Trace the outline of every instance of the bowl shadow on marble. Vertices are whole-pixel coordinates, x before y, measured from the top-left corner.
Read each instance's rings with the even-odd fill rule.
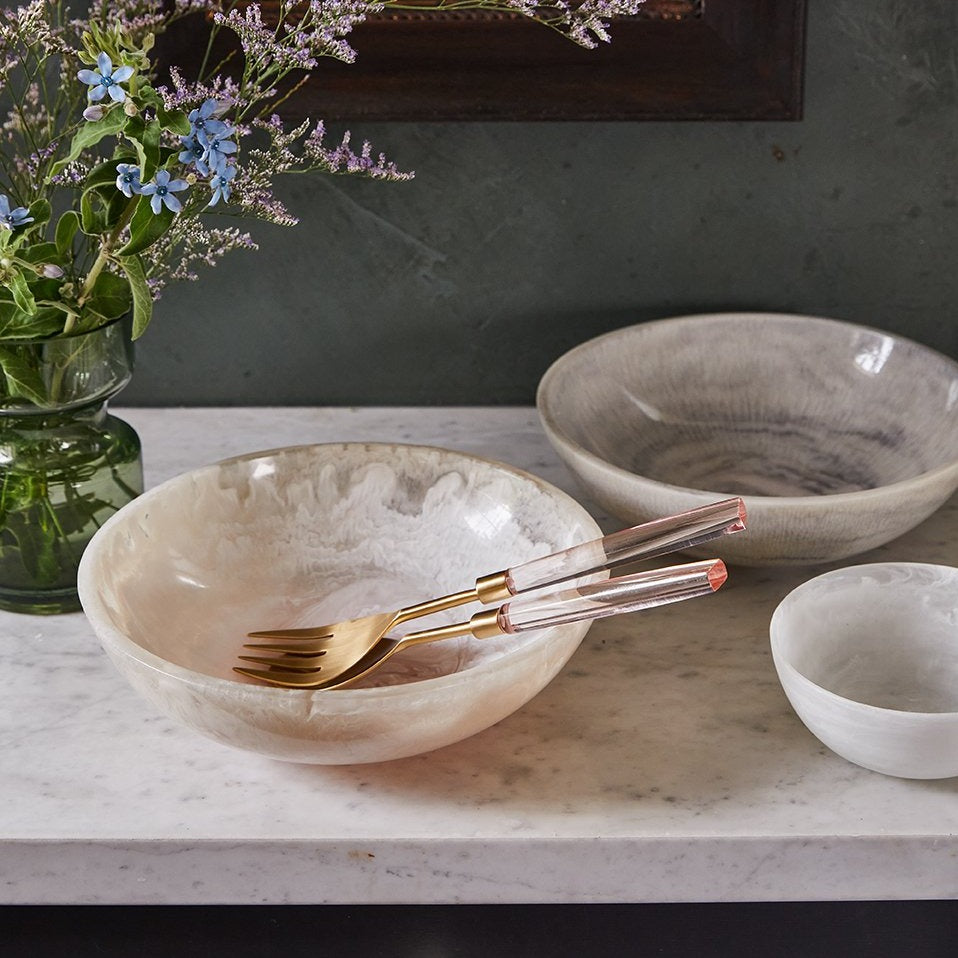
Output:
[[[840,321],[782,314],[727,313],[658,320],[616,330],[580,345],[556,360],[540,381],[536,403],[548,440],[591,498],[612,515],[629,524],[676,512],[728,495],[743,495],[749,514],[749,532],[722,543],[721,557],[733,565],[811,565],[848,558],[895,539],[932,514],[958,487],[958,362],[897,335]]]
[[[181,475],[146,493],[104,524],[83,556],[78,586],[85,611],[105,651],[130,684],[161,712],[220,743],[292,762],[342,764],[384,761],[435,749],[475,734],[516,710],[548,684],[575,651],[588,628],[587,622],[487,640],[455,639],[403,653],[360,687],[327,692],[278,689],[255,684],[231,672],[249,629],[300,626],[366,614],[470,587],[478,576],[597,537],[601,532],[590,514],[571,497],[534,476],[496,462],[437,448],[392,444],[344,443],[287,448],[237,457]]]

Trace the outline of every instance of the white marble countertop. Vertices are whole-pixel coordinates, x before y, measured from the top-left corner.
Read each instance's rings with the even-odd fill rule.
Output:
[[[596,623],[562,674],[524,709],[482,734],[434,753],[376,766],[298,767],[231,750],[173,724],[140,700],[110,665],[82,614],[45,618],[0,613],[0,903],[434,903],[716,901],[958,897],[958,779],[934,782],[896,780],[853,766],[824,749],[793,715],[776,680],[766,640],[769,615],[784,593],[822,569],[737,570],[714,598]],[[350,440],[413,441],[470,451],[527,468],[586,501],[547,445],[532,409],[259,409],[122,410],[143,439],[148,485],[228,455],[290,444]],[[892,558],[958,564],[958,497],[913,533],[855,562]],[[617,525],[593,509],[607,530]]]

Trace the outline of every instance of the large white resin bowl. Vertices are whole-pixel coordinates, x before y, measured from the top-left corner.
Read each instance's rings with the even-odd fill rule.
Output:
[[[537,398],[542,424],[553,446],[596,502],[628,524],[674,513],[733,494],[744,497],[749,515],[749,530],[708,549],[730,562],[752,565],[811,564],[843,559],[890,541],[924,520],[958,488],[958,363],[907,339],[845,322],[779,314],[735,313],[674,318],[620,329],[580,345],[556,361],[541,380]]]
[[[528,701],[552,679],[576,649],[589,625],[582,623],[492,640],[455,639],[402,652],[366,683],[379,686],[325,691],[290,691],[255,684],[232,672],[248,630],[324,623],[390,609],[471,587],[477,577],[602,535],[592,517],[570,497],[537,478],[501,464],[437,448],[384,444],[332,444],[288,448],[235,458],[179,476],[150,491],[113,516],[96,535],[82,558],[78,586],[83,607],[109,657],[133,686],[165,714],[222,743],[288,761],[327,764],[374,762],[420,753],[460,740],[498,722]],[[480,607],[473,605],[427,621],[463,621]]]
[[[922,779],[958,776],[958,568],[918,563],[877,563],[843,568],[812,579],[791,592],[776,609],[769,628],[775,666],[787,697],[803,722],[826,746],[853,763],[890,775]]]

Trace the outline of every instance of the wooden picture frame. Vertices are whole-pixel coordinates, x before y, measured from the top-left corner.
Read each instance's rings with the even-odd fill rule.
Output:
[[[806,0],[649,0],[645,17],[613,21],[611,43],[586,51],[545,28],[517,17],[485,14],[384,14],[357,27],[349,39],[360,55],[354,64],[323,61],[285,107],[296,114],[336,121],[482,121],[797,120],[801,118]],[[172,33],[166,40],[177,63],[199,62],[198,31],[185,29]],[[260,4],[267,19],[272,0]]]

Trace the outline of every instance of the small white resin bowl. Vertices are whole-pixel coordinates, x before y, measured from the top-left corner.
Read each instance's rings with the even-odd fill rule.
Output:
[[[675,513],[731,495],[744,497],[749,517],[748,532],[724,540],[714,552],[729,562],[750,565],[813,564],[839,560],[872,549],[901,535],[929,516],[958,488],[958,363],[928,348],[895,335],[839,321],[777,314],[738,313],[684,317],[623,328],[582,344],[556,361],[542,378],[537,399],[543,427],[554,448],[598,504],[628,524]]]
[[[918,563],[877,563],[844,568],[813,578],[790,593],[777,608],[769,626],[774,663],[788,699],[803,722],[826,746],[853,763],[888,775],[921,779],[958,776],[958,568]]]
[[[326,623],[382,611],[471,587],[477,577],[602,535],[595,521],[571,497],[533,476],[497,463],[437,448],[384,444],[332,444],[287,448],[235,458],[179,476],[151,490],[112,517],[96,535],[82,558],[78,587],[83,607],[106,652],[133,687],[169,716],[222,743],[288,761],[325,764],[376,762],[425,752],[462,739],[496,723],[523,705],[552,679],[576,649],[589,625],[582,623],[489,640],[454,639],[398,654],[362,688],[322,691],[285,690],[252,683],[232,671],[248,630]],[[475,606],[447,612],[441,621],[463,621],[479,608]]]

